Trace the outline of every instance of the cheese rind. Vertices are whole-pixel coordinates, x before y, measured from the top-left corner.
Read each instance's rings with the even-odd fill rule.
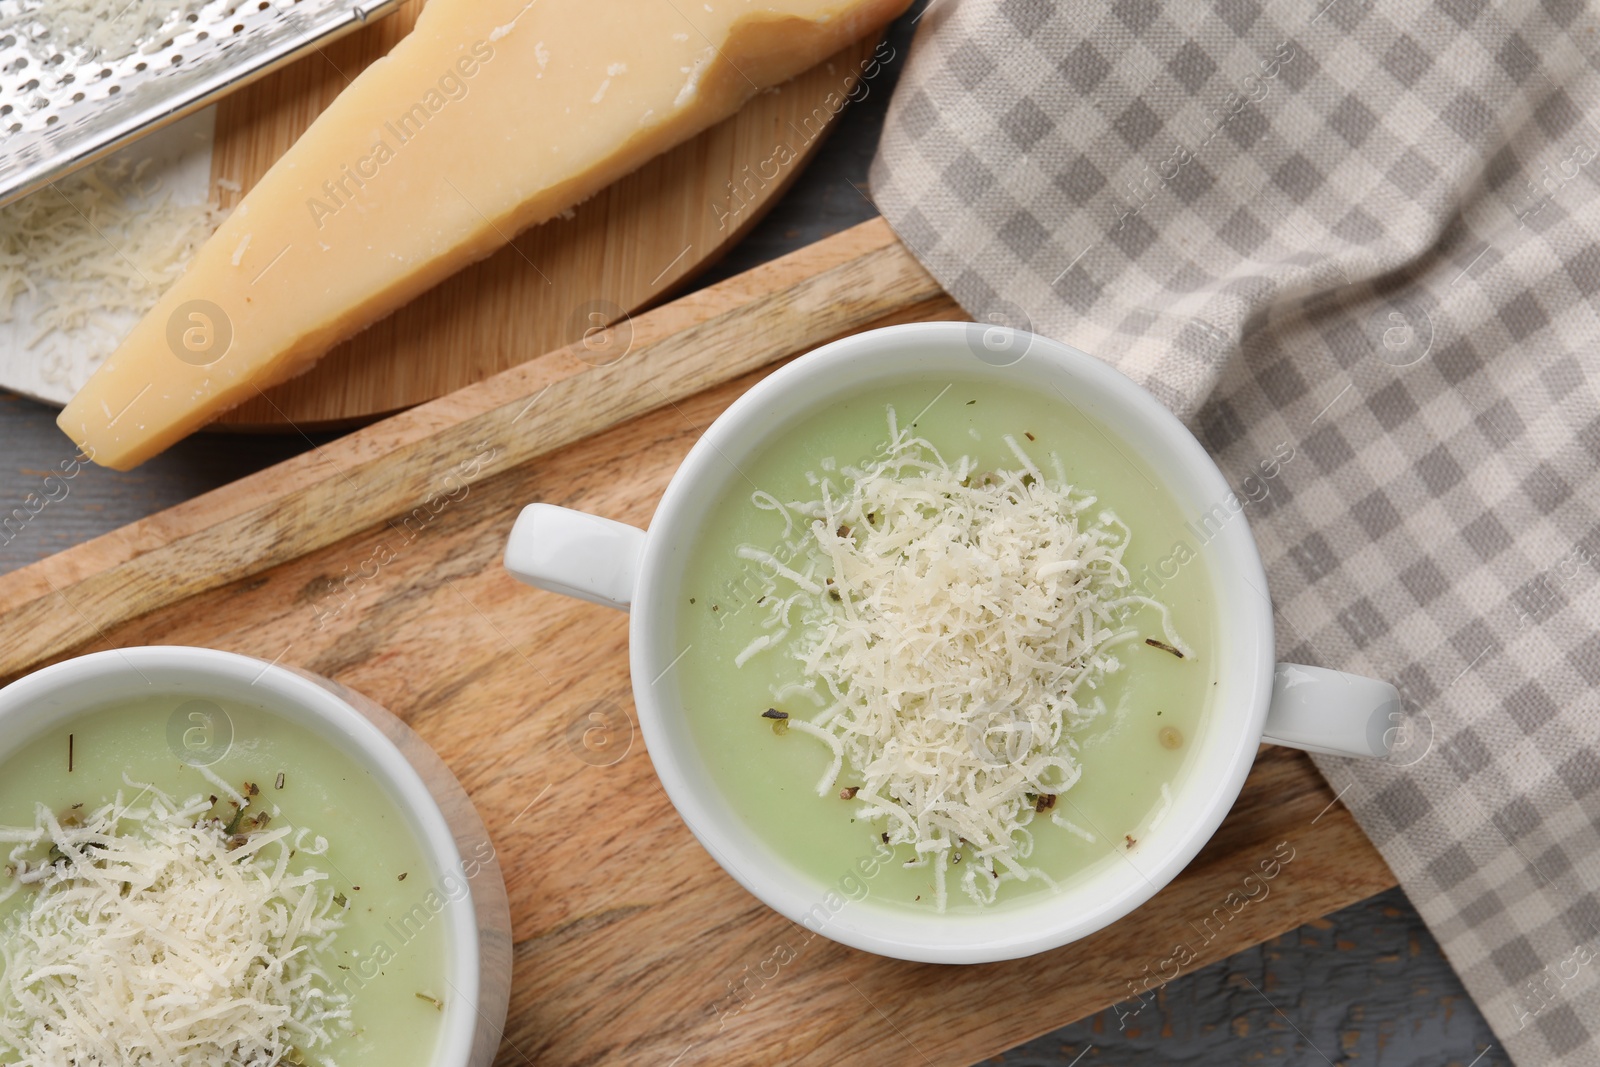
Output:
[[[908,5],[908,0],[725,0],[693,5],[651,0],[597,4],[574,0],[431,0],[409,36],[355,80],[249,193],[175,283],[59,416],[58,425],[102,465],[127,470],[265,388],[303,372],[333,346],[475,260],[488,256],[524,228],[550,219],[667,149],[730,115],[757,90],[782,82],[884,24]]]

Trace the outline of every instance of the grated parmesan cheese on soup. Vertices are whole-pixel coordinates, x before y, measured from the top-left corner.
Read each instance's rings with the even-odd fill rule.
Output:
[[[272,827],[266,813],[225,823],[211,814],[215,798],[198,797],[179,803],[151,786],[140,786],[131,802],[122,796],[87,815],[58,816],[41,804],[33,827],[0,829],[0,840],[12,846],[0,899],[29,894],[0,937],[0,1059],[25,1067],[258,1067],[302,1063],[302,1051],[319,1047],[349,1027],[347,998],[316,962],[344,922],[326,874],[312,868],[291,874],[288,861],[293,849],[317,854],[327,843],[288,826]],[[218,781],[240,812],[250,802]]]
[[[1046,812],[1069,833],[1086,834],[1053,808],[1080,776],[1073,733],[1103,707],[1084,692],[1121,666],[1111,647],[1135,633],[1120,617],[1137,605],[1157,608],[1171,646],[1190,652],[1171,628],[1165,606],[1135,594],[1121,561],[1130,533],[1117,517],[1068,484],[1058,465],[1048,478],[1011,437],[1004,438],[1017,462],[1013,469],[980,472],[966,456],[951,464],[928,442],[899,429],[890,408],[888,446],[868,465],[811,474],[818,499],[786,504],[758,491],[756,506],[781,512],[787,527],[778,553],[746,544],[738,554],[757,563],[765,582],[763,633],[737,656],[738,666],[774,649],[787,649],[823,695],[823,709],[809,721],[790,715],[787,724],[826,743],[833,758],[817,788],[820,795],[839,787],[845,763],[862,779],[839,792],[859,805],[858,816],[885,823],[888,843],[912,846],[915,865],[933,868],[936,906],[944,910],[951,871],[973,902],[990,903],[1004,881],[1049,877],[1026,861],[1032,853],[1031,821]]]

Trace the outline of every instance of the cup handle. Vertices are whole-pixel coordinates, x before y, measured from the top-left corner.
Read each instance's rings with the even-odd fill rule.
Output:
[[[1401,705],[1398,690],[1387,682],[1316,667],[1279,663],[1275,670],[1273,690],[1263,737],[1263,741],[1323,754],[1353,757],[1382,758],[1389,755],[1394,735],[1401,725]]]
[[[526,506],[519,515],[508,539],[504,555],[504,567],[519,580],[544,590],[627,611],[633,598],[646,532],[626,524],[555,505],[537,503]]]

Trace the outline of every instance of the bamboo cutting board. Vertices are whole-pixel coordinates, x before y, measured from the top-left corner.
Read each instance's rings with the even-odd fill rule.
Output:
[[[499,1064],[967,1064],[1122,999],[1187,945],[1191,970],[1395,884],[1392,875],[1303,754],[1265,748],[1230,818],[1187,870],[1146,906],[1094,937],[1024,961],[948,968],[881,959],[833,944],[767,910],[722,872],[682,825],[656,781],[632,719],[624,614],[527,589],[501,569],[503,541],[520,506],[541,499],[645,526],[673,469],[712,418],[775,364],[837,336],[892,322],[964,317],[878,219],[633,319],[625,358],[602,368],[585,363],[581,345],[548,354],[197,499],[0,578],[0,681],[74,652],[142,643],[198,643],[310,668],[370,695],[407,721],[449,764],[478,805],[507,875],[515,940],[515,981]],[[1274,850],[1293,850],[1266,896],[1237,910],[1224,903]]]
[[[330,352],[312,370],[221,416],[218,424],[239,429],[311,429],[354,424],[438,397],[611,324],[661,299],[736,243],[788,187],[829,132],[838,111],[857,88],[878,41],[864,40],[774,90],[758,94],[735,116],[651,161],[561,218],[534,228],[489,258],[464,270]],[[394,13],[231,95],[218,106],[212,162],[212,178],[250,189],[346,85],[410,31],[423,2],[410,0]],[[225,208],[242,195],[223,191]]]

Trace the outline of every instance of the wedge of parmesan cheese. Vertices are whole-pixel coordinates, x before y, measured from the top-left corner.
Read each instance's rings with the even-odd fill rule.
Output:
[[[927,442],[899,429],[889,410],[889,445],[874,463],[812,475],[820,498],[783,505],[763,492],[757,506],[782,509],[792,534],[777,554],[751,545],[739,550],[767,576],[765,632],[738,657],[739,664],[781,648],[798,658],[826,702],[810,722],[791,715],[788,724],[823,741],[834,754],[817,792],[837,789],[846,764],[854,778],[841,794],[861,805],[857,816],[882,821],[890,844],[911,846],[918,864],[934,868],[937,908],[945,908],[947,874],[954,868],[971,900],[990,903],[1003,881],[1047,876],[1027,862],[1033,846],[1028,825],[1079,779],[1073,730],[1089,721],[1100,707],[1083,694],[1120,665],[1111,647],[1133,635],[1127,609],[1141,604],[1122,562],[1130,531],[1057,472],[1050,478],[1008,437],[1016,468],[981,473],[967,457],[950,464]]]
[[[0,897],[29,894],[0,937],[0,1061],[40,1067],[272,1067],[325,1044],[349,1025],[347,999],[316,961],[344,923],[325,875],[313,868],[290,872],[291,833],[304,847],[307,835],[286,825],[233,836],[210,814],[213,798],[197,797],[181,804],[149,785],[130,801],[121,796],[86,816],[60,818],[41,805],[34,826],[0,830],[0,840],[12,846]]]
[[[665,150],[733,113],[751,95],[798,73],[886,23],[910,0],[605,0],[430,0],[409,36],[355,79],[237,206],[190,266],[64,410],[58,424],[100,464],[127,470],[262,389],[304,371],[330,348],[474,260],[492,253],[525,227],[550,219]]]

